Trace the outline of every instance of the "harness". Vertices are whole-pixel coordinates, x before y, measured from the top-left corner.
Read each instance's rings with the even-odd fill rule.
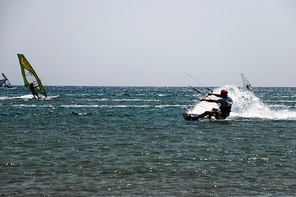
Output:
[[[231,111],[231,106],[225,107],[220,106],[221,115],[226,118],[227,117],[228,117]]]

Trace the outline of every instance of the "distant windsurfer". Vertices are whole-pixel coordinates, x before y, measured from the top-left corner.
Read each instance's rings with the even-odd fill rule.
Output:
[[[251,91],[252,89],[252,88],[251,84],[247,84],[246,87],[247,89]]]
[[[0,79],[0,87],[2,87],[5,83],[6,79]]]
[[[35,99],[37,96],[38,100],[40,98],[37,92],[36,91],[33,83],[30,83],[30,90],[32,94],[34,97]]]
[[[247,90],[252,91],[252,86],[248,80],[242,72],[241,77],[242,81],[244,86],[245,86]]]
[[[230,115],[231,109],[233,102],[232,98],[228,96],[228,91],[226,90],[221,90],[221,94],[211,93],[207,94],[210,96],[213,95],[217,97],[219,97],[221,98],[216,100],[208,99],[201,99],[201,101],[214,102],[220,104],[220,105],[219,109],[215,108],[214,108],[210,111],[206,111],[198,116],[196,117],[192,117],[193,120],[198,120],[199,118],[203,118],[207,116],[209,118],[211,118],[213,116],[217,119],[224,119],[228,117]]]

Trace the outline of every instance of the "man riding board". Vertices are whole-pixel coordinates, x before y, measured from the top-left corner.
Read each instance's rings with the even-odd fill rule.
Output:
[[[38,97],[36,98],[39,99],[40,98],[36,90],[35,89],[34,84],[32,83],[30,83],[30,87],[29,88],[34,98]]]
[[[217,119],[225,119],[230,115],[231,109],[233,102],[232,98],[228,96],[228,91],[226,90],[221,90],[220,94],[212,93],[207,94],[210,96],[213,95],[217,97],[219,97],[221,98],[216,100],[208,99],[201,99],[201,101],[212,102],[214,102],[220,105],[219,109],[215,108],[214,108],[210,111],[206,111],[198,116],[196,117],[192,117],[193,120],[198,120],[199,118],[203,118],[207,116],[209,118],[211,118],[213,116]]]

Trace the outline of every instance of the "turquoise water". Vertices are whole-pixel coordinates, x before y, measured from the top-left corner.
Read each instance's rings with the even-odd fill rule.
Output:
[[[26,89],[20,86],[13,90],[0,90],[0,135],[1,139],[0,152],[0,195],[5,196],[170,196],[292,196],[296,194],[296,88],[255,88],[253,93],[234,86],[225,86],[234,100],[233,111],[227,121],[189,122],[183,120],[182,113],[186,110],[200,112],[216,106],[212,103],[196,102],[196,98],[203,97],[186,87],[45,87],[49,95],[60,95],[60,97],[50,100],[30,100]],[[217,92],[221,89],[216,87]]]

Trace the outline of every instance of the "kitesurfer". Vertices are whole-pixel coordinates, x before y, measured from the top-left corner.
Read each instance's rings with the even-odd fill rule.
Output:
[[[37,92],[36,91],[33,83],[30,83],[30,88],[29,88],[31,92],[35,99],[36,97],[37,95],[38,100],[40,98]]]
[[[214,108],[210,111],[206,111],[198,116],[196,117],[191,117],[195,120],[199,120],[197,119],[206,117],[210,118],[213,116],[217,119],[224,119],[228,117],[230,115],[231,109],[233,102],[232,98],[228,96],[228,91],[223,89],[224,90],[221,90],[220,94],[212,93],[207,94],[210,96],[213,95],[217,97],[219,97],[221,98],[216,100],[208,99],[201,99],[201,101],[212,102],[214,102],[220,104],[220,105],[219,109],[215,108]]]

